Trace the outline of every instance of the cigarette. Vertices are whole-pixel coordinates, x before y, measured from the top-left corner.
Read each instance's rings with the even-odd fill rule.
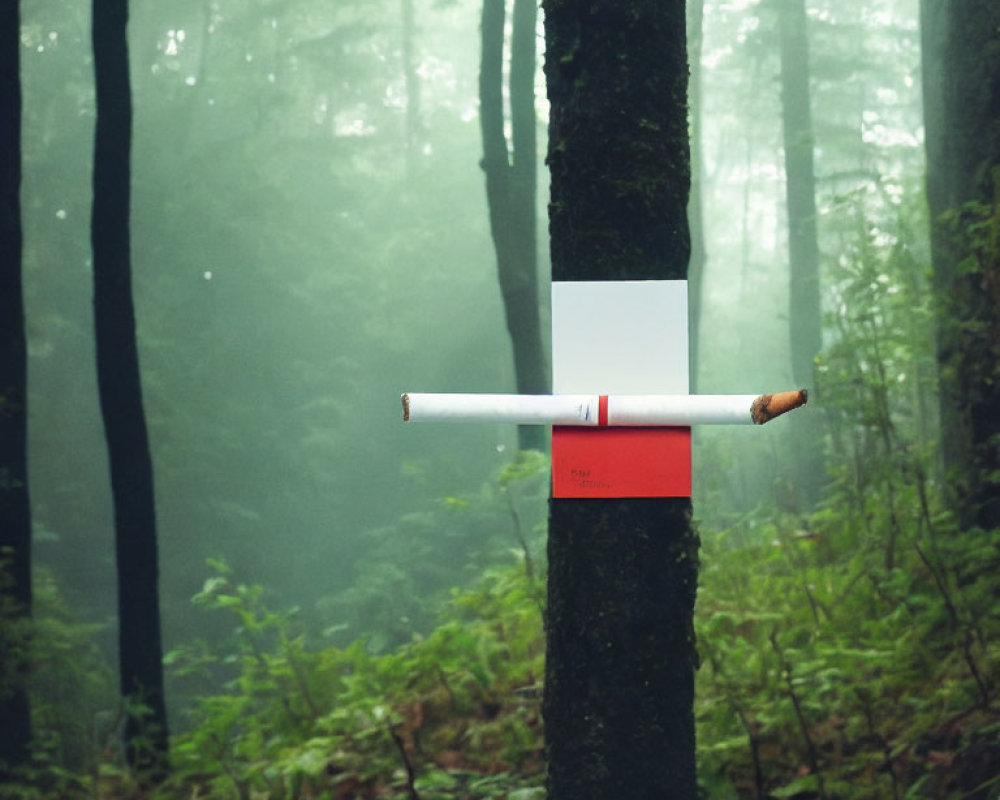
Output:
[[[762,424],[807,402],[806,389],[762,395],[601,395],[579,394],[542,395],[407,393],[401,396],[404,421],[425,422],[489,422],[528,425],[618,426],[687,426],[709,424]]]

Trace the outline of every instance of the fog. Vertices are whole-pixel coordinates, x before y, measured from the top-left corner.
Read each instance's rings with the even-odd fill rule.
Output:
[[[165,648],[212,633],[217,622],[189,601],[214,572],[207,559],[223,560],[242,581],[262,585],[275,608],[297,607],[305,624],[332,643],[368,635],[371,649],[381,651],[432,625],[436,597],[528,547],[542,558],[548,485],[544,468],[509,486],[498,478],[517,450],[516,429],[501,425],[403,426],[398,401],[401,391],[513,391],[514,373],[489,229],[478,122],[479,3],[418,0],[412,30],[407,30],[397,2],[240,3],[220,1],[133,5],[130,29],[134,122],[132,227],[133,269],[145,404],[155,468]],[[88,16],[80,4],[62,1],[25,6],[23,22],[25,262],[30,352],[30,459],[36,560],[55,574],[71,607],[85,620],[110,621],[115,611],[112,517],[94,373],[88,228],[94,111]],[[699,392],[742,393],[793,388],[788,327],[788,242],[775,12],[751,2],[710,2],[705,7],[699,114],[705,260],[697,374]],[[913,253],[927,258],[919,207],[923,165],[916,6],[903,0],[839,3],[810,3],[814,139],[825,347],[836,346],[845,254],[866,241],[888,248],[906,236]],[[696,431],[694,505],[705,535],[770,503],[804,510],[795,493],[794,430],[778,422],[763,428]],[[540,57],[537,90],[540,156],[544,154],[546,111]],[[546,176],[539,158],[538,231],[546,231]],[[540,236],[542,315],[547,321],[547,241]],[[413,51],[416,82],[405,81],[404,52]],[[101,636],[114,648],[111,626]]]

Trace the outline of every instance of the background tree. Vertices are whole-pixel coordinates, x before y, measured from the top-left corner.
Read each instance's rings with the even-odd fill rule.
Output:
[[[935,287],[941,304],[938,326],[942,458],[955,509],[966,526],[1000,527],[1000,357],[1000,6],[991,2],[951,2],[921,0],[921,18],[927,166],[927,197],[932,219],[931,237]]]
[[[689,82],[689,117],[692,175],[688,214],[691,243],[691,254],[688,272],[689,292],[689,347],[690,379],[689,386],[691,393],[698,393],[700,321],[705,269],[708,256],[704,228],[703,190],[705,178],[702,131],[703,102],[701,93],[702,81],[701,59],[703,40],[704,0],[689,0],[687,7],[687,37],[690,69]]]
[[[406,101],[406,116],[404,124],[404,136],[406,152],[406,171],[408,180],[413,180],[418,157],[422,130],[420,104],[420,80],[417,70],[418,63],[416,55],[416,17],[414,0],[401,0],[402,33],[401,48],[401,55]]]
[[[480,119],[483,147],[482,167],[485,173],[491,232],[497,259],[497,271],[513,353],[516,385],[518,393],[541,394],[549,391],[549,380],[542,340],[539,307],[536,208],[537,174],[535,97],[534,93],[537,7],[534,0],[515,0],[513,7],[509,85],[511,138],[509,146],[504,129],[503,55],[504,51],[505,0],[483,0],[480,82]],[[539,426],[520,426],[518,434],[521,449],[546,450],[546,430]]]
[[[0,140],[0,316],[0,614],[5,630],[0,635],[0,769],[25,763],[30,751],[30,713],[25,681],[27,667],[25,650],[12,630],[14,620],[30,618],[32,596],[31,573],[31,521],[28,488],[27,455],[27,359],[22,282],[21,167],[20,2],[5,2],[0,10]]]
[[[692,618],[697,580],[698,538],[691,525],[691,504],[688,498],[551,500],[550,509],[545,710],[550,798],[695,798],[696,792],[694,748],[693,683],[696,660]],[[685,279],[690,248],[686,213],[690,181],[684,0],[551,0],[543,4],[546,23],[546,73],[551,110],[548,153],[551,175],[550,232],[554,280]]]
[[[114,508],[118,593],[120,687],[125,706],[124,746],[127,763],[157,780],[165,774],[167,754],[167,726],[164,695],[159,605],[159,577],[152,466],[143,407],[131,283],[130,226],[130,168],[132,111],[127,40],[128,0],[94,0],[92,28],[96,98],[96,125],[94,143],[92,230],[95,335],[98,385],[108,451]]]
[[[783,0],[776,4],[780,46],[782,115],[789,264],[789,325],[792,378],[796,386],[814,386],[814,361],[822,346],[822,319],[820,299],[820,256],[818,239],[814,160],[814,141],[811,105],[809,44],[805,0]],[[797,501],[803,510],[812,509],[818,500],[823,474],[822,439],[816,414],[792,421],[798,435],[794,458]]]

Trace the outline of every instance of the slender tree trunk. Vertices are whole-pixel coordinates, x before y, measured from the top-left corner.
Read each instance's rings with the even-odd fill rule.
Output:
[[[121,693],[126,705],[125,752],[128,763],[153,781],[163,777],[166,771],[167,730],[164,700],[158,588],[158,565],[152,469],[142,400],[131,284],[130,241],[130,161],[132,110],[126,35],[128,15],[128,0],[94,0],[92,25],[97,112],[94,153],[92,227],[95,332],[99,396],[108,448],[115,519],[119,599],[119,657]]]
[[[480,84],[480,116],[484,156],[481,163],[485,172],[491,231],[497,260],[498,277],[505,308],[507,326],[512,345],[517,392],[528,394],[546,393],[549,389],[548,371],[542,341],[539,307],[536,217],[537,166],[536,120],[534,97],[536,0],[514,0],[509,90],[511,107],[512,159],[504,129],[503,76],[505,0],[483,0]],[[538,426],[521,426],[518,431],[520,448],[544,450],[547,446],[545,430]]]
[[[691,800],[696,797],[693,702],[696,657],[692,619],[697,580],[698,539],[691,523],[691,504],[688,498],[656,499],[551,499],[550,511],[545,708],[550,800],[605,800],[609,798]],[[554,280],[685,279],[691,245],[686,214],[690,183],[690,160],[686,113],[687,71],[684,0],[546,0],[546,72],[551,108],[548,157],[551,173],[550,233]]]
[[[402,61],[406,98],[405,135],[406,175],[408,181],[413,180],[419,151],[421,134],[420,95],[420,81],[417,71],[415,51],[416,26],[414,0],[401,0],[401,7],[403,26],[402,51]]]
[[[27,369],[22,278],[23,246],[20,203],[21,163],[20,15],[18,1],[11,0],[0,6],[0,179],[0,571],[0,611],[11,616],[5,623],[30,617],[32,596],[31,573],[31,526],[27,468]],[[30,754],[30,709],[24,681],[28,660],[7,634],[0,632],[0,657],[4,673],[13,677],[16,685],[3,685],[0,699],[0,781],[6,768],[25,764]]]
[[[920,3],[923,52],[923,77],[927,162],[927,195],[931,214],[934,285],[940,302],[937,330],[941,413],[941,453],[952,505],[964,526],[1000,527],[1000,357],[1000,6],[992,0],[964,1],[924,0]]]
[[[813,148],[808,37],[805,0],[780,0],[777,5],[781,56],[781,89],[789,247],[789,324],[793,381],[799,386],[806,387],[814,384],[814,361],[822,346],[818,241]],[[792,422],[792,434],[795,440],[795,478],[799,508],[807,511],[816,505],[823,482],[822,434],[816,415],[806,415]]]
[[[689,316],[690,391],[697,394],[699,381],[699,354],[701,311],[703,297],[704,275],[707,256],[704,227],[703,203],[705,174],[702,150],[702,80],[701,59],[703,36],[704,0],[688,0],[688,43],[690,68],[689,81],[689,107],[692,177],[688,214],[691,242],[691,256],[688,270]]]

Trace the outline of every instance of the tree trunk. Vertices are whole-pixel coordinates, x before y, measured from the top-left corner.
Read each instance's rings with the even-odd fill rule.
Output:
[[[704,288],[704,275],[707,256],[704,227],[704,214],[703,205],[705,174],[702,147],[702,80],[701,59],[703,36],[704,0],[688,0],[688,42],[690,69],[689,78],[689,107],[692,176],[688,215],[691,243],[691,255],[688,271],[689,317],[690,393],[697,393],[699,382],[699,354],[701,311]]]
[[[167,742],[158,597],[158,565],[152,468],[142,400],[131,284],[130,243],[130,159],[132,110],[126,35],[128,15],[128,0],[94,0],[92,28],[96,95],[96,118],[91,231],[93,254],[95,334],[99,396],[108,448],[114,509],[119,598],[119,659],[121,688],[126,717],[124,740],[126,761],[150,780],[159,780],[166,772]]]
[[[18,2],[11,0],[0,8],[0,120],[0,230],[0,404],[0,572],[0,612],[5,616],[2,643],[3,672],[14,677],[15,685],[0,686],[0,781],[5,769],[26,763],[30,754],[30,709],[24,680],[28,664],[16,642],[8,639],[17,627],[9,623],[30,618],[32,597],[31,574],[31,526],[27,468],[27,376],[22,277],[23,246],[20,203],[21,163],[20,19]]]
[[[534,97],[536,0],[514,0],[509,90],[511,107],[512,161],[504,128],[503,81],[503,57],[505,6],[504,0],[484,0],[481,25],[480,116],[484,156],[481,164],[485,172],[491,231],[497,260],[498,277],[512,346],[517,393],[540,394],[549,392],[548,372],[542,341],[539,309],[536,216],[537,165]],[[541,426],[521,426],[517,432],[521,449],[547,450],[546,432]]]
[[[941,416],[941,454],[952,505],[964,526],[1000,527],[1000,494],[997,477],[1000,473],[1000,225],[1000,6],[992,0],[960,2],[924,0],[920,3],[923,53],[923,80],[927,160],[927,194],[931,215],[934,282],[940,305],[937,329]]]
[[[405,139],[406,175],[408,181],[414,180],[421,139],[420,86],[415,49],[416,26],[414,0],[401,0],[402,28],[402,63],[406,98]]]
[[[809,52],[805,0],[783,0],[777,4],[781,58],[781,91],[789,249],[789,324],[793,381],[797,386],[808,387],[814,384],[814,361],[822,346],[818,244],[811,108]],[[799,509],[808,511],[817,504],[823,481],[822,434],[815,415],[805,415],[792,421],[792,435],[795,441],[794,478]]]
[[[550,509],[546,684],[544,706],[551,800],[611,798],[691,800],[696,796],[693,688],[696,663],[693,628],[698,546],[688,498],[551,500]],[[690,250],[686,212],[690,185],[690,160],[686,113],[687,71],[684,0],[546,0],[546,72],[551,109],[548,156],[551,173],[550,231],[554,280],[685,279]]]

